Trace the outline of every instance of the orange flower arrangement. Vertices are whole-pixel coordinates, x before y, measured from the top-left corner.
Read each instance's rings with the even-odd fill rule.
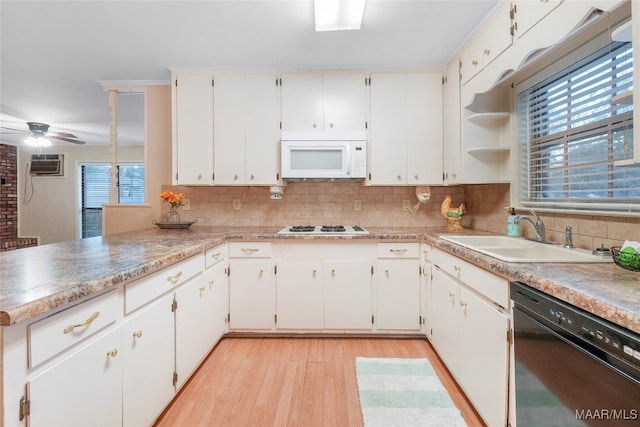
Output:
[[[161,192],[160,198],[169,203],[172,208],[176,208],[182,206],[183,204],[183,200],[185,196],[184,193],[175,193],[171,191],[166,191],[162,193]]]

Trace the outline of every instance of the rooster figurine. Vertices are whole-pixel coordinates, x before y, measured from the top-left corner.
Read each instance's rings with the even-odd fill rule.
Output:
[[[441,212],[442,216],[448,221],[447,230],[454,231],[459,231],[463,229],[460,223],[464,216],[466,212],[466,206],[463,201],[457,208],[451,208],[452,200],[451,195],[446,195],[446,196],[441,206]]]

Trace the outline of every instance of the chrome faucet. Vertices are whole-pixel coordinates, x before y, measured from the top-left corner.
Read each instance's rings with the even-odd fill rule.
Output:
[[[542,220],[532,208],[530,211],[535,218],[535,222],[530,218],[525,215],[517,215],[514,220],[516,223],[520,223],[522,221],[529,223],[532,227],[536,235],[536,241],[541,242],[546,242],[546,232],[544,224]]]

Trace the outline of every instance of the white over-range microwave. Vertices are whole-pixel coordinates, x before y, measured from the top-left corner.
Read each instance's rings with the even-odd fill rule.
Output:
[[[339,132],[328,133],[318,132],[283,132],[281,142],[281,165],[282,179],[364,179],[366,175],[366,132]]]

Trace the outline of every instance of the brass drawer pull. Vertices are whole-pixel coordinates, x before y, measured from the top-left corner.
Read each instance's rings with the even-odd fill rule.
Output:
[[[176,283],[181,276],[182,275],[182,271],[179,271],[179,272],[173,275],[168,276],[166,280],[173,283]]]
[[[217,252],[211,255],[211,257],[215,259],[218,259],[220,257],[221,253],[222,252]]]
[[[72,325],[67,326],[64,330],[65,335],[66,334],[72,332],[75,328],[80,327],[88,326],[91,323],[99,316],[100,312],[95,312],[88,318],[83,322],[78,324]]]
[[[252,254],[259,251],[259,249],[257,248],[241,248],[241,251],[246,254]]]
[[[405,248],[406,249],[389,249],[389,251],[397,255],[400,255],[405,253],[409,250]]]

